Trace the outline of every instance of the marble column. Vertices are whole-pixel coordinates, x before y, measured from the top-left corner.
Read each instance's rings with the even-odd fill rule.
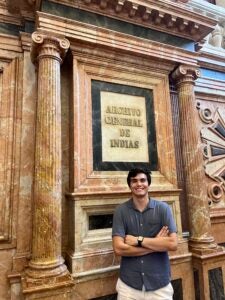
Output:
[[[178,93],[179,101],[180,126],[181,132],[182,160],[183,160],[187,202],[188,206],[190,238],[189,244],[192,251],[201,254],[208,252],[214,251],[217,249],[217,245],[214,241],[214,239],[211,234],[211,225],[209,213],[207,193],[205,182],[205,176],[203,164],[203,158],[202,149],[198,127],[197,113],[196,112],[195,105],[194,83],[199,75],[198,69],[191,67],[181,65],[173,72],[172,76],[176,83]]]
[[[51,285],[56,286],[72,283],[72,281],[61,254],[61,205],[62,193],[61,140],[61,111],[60,78],[60,65],[65,54],[69,47],[69,41],[65,39],[54,38],[37,32],[32,33],[32,60],[37,64],[38,76],[38,88],[35,148],[35,159],[34,182],[32,248],[32,253],[30,262],[26,274],[24,292],[29,292],[33,285],[47,288]]]

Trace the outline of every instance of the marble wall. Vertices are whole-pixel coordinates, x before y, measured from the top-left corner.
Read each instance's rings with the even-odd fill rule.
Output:
[[[111,242],[111,222],[115,207],[130,196],[126,181],[127,171],[133,166],[139,165],[151,167],[153,179],[149,195],[170,205],[178,228],[179,246],[175,253],[170,253],[172,277],[175,290],[175,299],[195,299],[193,267],[196,272],[199,282],[199,294],[204,300],[214,297],[216,288],[223,294],[224,263],[225,252],[219,243],[225,243],[221,232],[224,228],[224,171],[222,167],[224,160],[224,96],[223,71],[219,74],[223,79],[215,86],[206,73],[199,74],[199,56],[195,51],[194,44],[213,29],[216,22],[193,12],[192,24],[184,12],[185,6],[171,1],[171,13],[169,17],[159,5],[157,12],[134,6],[105,6],[104,1],[91,3],[91,10],[87,0],[80,3],[82,9],[75,4],[71,8],[66,1],[42,1],[37,10],[24,12],[27,2],[21,14],[26,20],[26,27],[12,9],[7,12],[4,0],[0,4],[0,10],[5,13],[6,23],[10,21],[14,23],[13,27],[5,24],[0,31],[0,195],[2,200],[0,206],[0,299],[8,300],[39,299],[114,299],[120,259],[113,254]],[[122,119],[133,123],[126,129],[124,123],[118,127],[109,123],[122,121],[118,109],[128,112],[135,110],[137,118]],[[174,18],[176,14],[183,17],[176,22]],[[102,147],[111,139],[111,147]],[[146,24],[146,20],[151,21],[151,26]],[[116,115],[117,121],[113,119],[112,114]],[[104,123],[104,113],[108,121]],[[219,277],[220,285],[215,284]],[[201,67],[207,69],[203,62]]]

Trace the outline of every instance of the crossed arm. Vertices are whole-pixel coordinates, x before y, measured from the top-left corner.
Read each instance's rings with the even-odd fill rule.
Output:
[[[145,237],[142,243],[142,247],[137,247],[137,236],[127,235],[123,238],[119,236],[114,236],[113,239],[113,248],[115,253],[120,256],[142,256],[153,252],[174,251],[177,249],[177,237],[176,233],[169,233],[167,226],[163,226],[159,233],[158,233],[156,237],[151,238]]]

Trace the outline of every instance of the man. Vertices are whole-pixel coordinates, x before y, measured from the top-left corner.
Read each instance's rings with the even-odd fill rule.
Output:
[[[173,294],[173,289],[170,280],[170,265],[167,251],[175,251],[177,248],[177,241],[176,228],[170,208],[166,203],[152,199],[148,197],[148,189],[151,183],[151,176],[147,170],[137,168],[132,170],[128,173],[127,182],[132,196],[130,200],[118,206],[114,214],[112,235],[113,237],[113,247],[115,254],[121,256],[120,275],[117,284],[118,300],[172,300]]]

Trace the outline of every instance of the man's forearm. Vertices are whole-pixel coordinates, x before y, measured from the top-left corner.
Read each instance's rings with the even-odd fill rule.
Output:
[[[117,251],[115,251],[117,255],[122,256],[141,256],[146,255],[153,252],[151,249],[142,247],[138,247],[132,246],[125,244],[124,245],[118,248]]]
[[[148,237],[144,237],[143,241],[142,242],[142,247],[149,249],[150,249],[154,252],[156,251],[160,252],[167,251],[173,251],[177,249],[177,237],[176,233],[174,233],[168,234],[168,230],[167,227],[163,227],[157,235],[156,237],[151,237],[153,238]],[[125,240],[126,245],[136,246],[138,245],[137,238],[137,236],[130,235],[126,235]]]
[[[127,245],[129,244],[124,243],[124,239],[120,237],[114,237],[113,240],[113,248],[116,255],[123,256],[141,256],[146,255],[153,252],[151,249],[147,248],[140,247],[136,247],[132,245]]]
[[[142,247],[153,250],[153,251],[157,251],[161,252],[166,251],[175,251],[177,248],[177,238],[175,234],[167,237],[159,237],[149,238],[145,237],[142,243]]]

